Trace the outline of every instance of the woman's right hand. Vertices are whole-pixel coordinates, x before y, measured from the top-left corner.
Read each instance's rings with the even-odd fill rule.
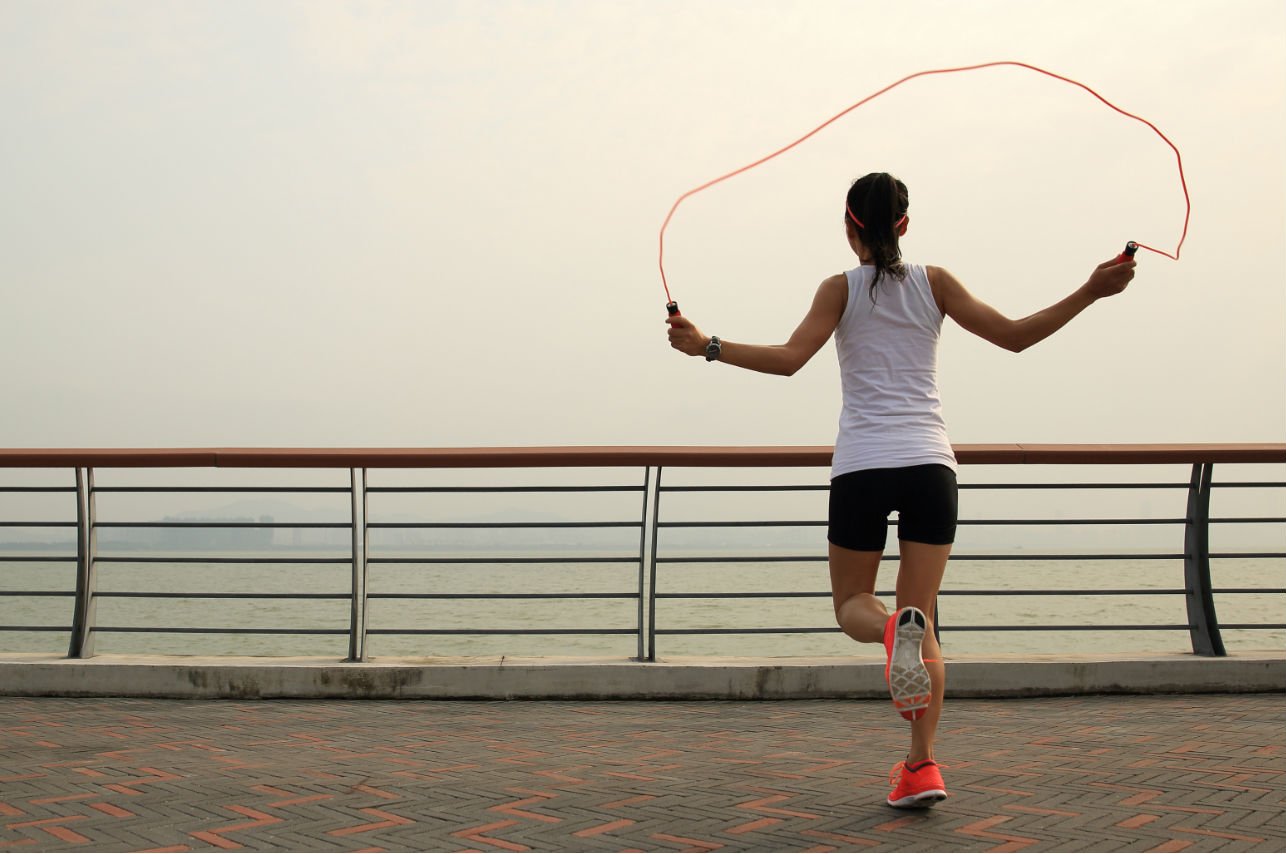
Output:
[[[666,321],[669,326],[668,336],[671,347],[689,356],[704,356],[710,339],[704,335],[692,322],[682,315],[674,315],[667,317]]]

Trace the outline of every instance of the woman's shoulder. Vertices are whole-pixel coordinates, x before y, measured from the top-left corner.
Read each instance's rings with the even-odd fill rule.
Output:
[[[942,315],[946,316],[946,295],[950,288],[951,284],[955,281],[947,271],[942,267],[930,265],[923,265],[922,268],[925,279],[928,285],[934,301]]]
[[[847,306],[849,290],[849,279],[847,273],[840,273],[825,278],[819,286],[816,299],[829,302],[838,308],[838,315],[842,316]]]
[[[940,287],[942,282],[949,277],[945,269],[939,266],[926,264],[906,263],[904,265],[912,275],[928,283],[935,291]]]

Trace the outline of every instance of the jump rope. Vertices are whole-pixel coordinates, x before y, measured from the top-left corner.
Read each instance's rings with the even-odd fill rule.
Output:
[[[1138,249],[1144,249],[1177,261],[1183,244],[1186,239],[1191,211],[1191,203],[1179,149],[1155,124],[1112,103],[1088,85],[1067,77],[1027,63],[1006,60],[959,67],[925,70],[904,77],[863,98],[825,121],[794,141],[753,162],[704,183],[684,193],[673,203],[660,228],[658,264],[667,301],[666,306],[669,315],[679,315],[679,309],[670,292],[664,264],[666,230],[678,207],[687,199],[722,182],[755,168],[793,149],[851,112],[895,88],[914,79],[928,76],[964,72],[996,67],[1011,67],[1029,70],[1080,88],[1084,90],[1117,113],[1146,125],[1174,151],[1185,204],[1185,213],[1181,235],[1173,253],[1135,241],[1129,241],[1116,260],[1118,264],[1134,257]]]

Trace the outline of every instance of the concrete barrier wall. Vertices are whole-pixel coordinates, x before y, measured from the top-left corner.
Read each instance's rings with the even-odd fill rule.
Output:
[[[102,697],[107,696],[198,699],[570,699],[637,700],[704,699],[751,700],[887,697],[881,661],[832,658],[784,659],[687,658],[646,663],[615,659],[388,659],[358,664],[318,658],[206,658],[103,655],[82,661],[38,654],[0,654],[0,696]],[[948,697],[1019,697],[1117,693],[1238,693],[1286,691],[1286,656],[1268,653],[1217,658],[1182,655],[1073,659],[1055,658],[948,660]]]

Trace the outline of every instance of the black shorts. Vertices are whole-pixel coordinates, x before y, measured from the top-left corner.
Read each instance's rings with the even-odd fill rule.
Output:
[[[906,467],[863,470],[840,475],[830,482],[828,542],[843,548],[861,551],[883,551],[887,539],[888,517],[894,511],[898,512],[898,539],[934,545],[946,545],[954,542],[958,509],[958,490],[955,472],[944,464],[931,464]]]

